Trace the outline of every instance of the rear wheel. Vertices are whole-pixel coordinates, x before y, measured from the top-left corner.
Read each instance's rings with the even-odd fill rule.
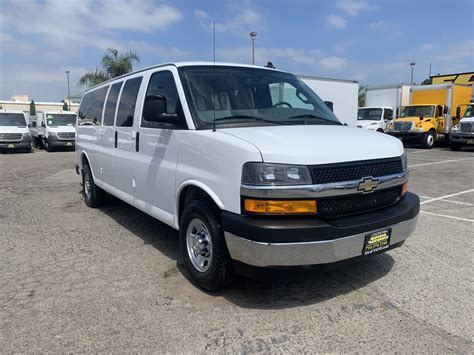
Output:
[[[219,210],[214,206],[202,201],[193,200],[188,203],[183,212],[180,224],[179,237],[180,249],[185,267],[189,274],[192,282],[197,286],[209,291],[214,291],[223,288],[229,281],[233,274],[231,261],[224,238],[224,234],[220,218]]]
[[[426,149],[430,149],[433,148],[434,145],[436,140],[436,134],[432,131],[430,131],[426,133],[423,139],[423,144]]]
[[[103,204],[105,200],[106,194],[104,190],[95,185],[91,171],[89,165],[85,165],[82,171],[83,191],[84,199],[87,206],[94,208],[99,206]]]
[[[462,144],[457,142],[452,142],[451,140],[450,145],[450,147],[452,151],[457,151],[461,150],[462,146]]]

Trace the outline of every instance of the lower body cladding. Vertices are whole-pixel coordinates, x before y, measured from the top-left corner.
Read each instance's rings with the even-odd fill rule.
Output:
[[[264,267],[297,266],[325,264],[333,263],[358,257],[370,253],[366,247],[372,236],[379,239],[382,235],[386,242],[383,246],[373,251],[380,252],[401,245],[413,232],[417,224],[419,209],[419,199],[415,194],[407,193],[403,199],[395,205],[384,209],[356,216],[325,221],[317,219],[258,219],[224,212],[222,216],[227,246],[232,259],[251,266]]]
[[[388,131],[387,133],[392,136],[400,139],[404,141],[409,141],[413,142],[422,141],[426,133],[424,132],[401,131],[400,131]]]
[[[31,137],[29,136],[23,136],[22,140],[16,141],[0,141],[0,150],[31,150]]]
[[[463,144],[474,145],[474,133],[465,133],[459,132],[461,133],[451,133],[450,137],[450,141],[453,142]]]
[[[47,139],[47,142],[50,147],[75,147],[75,140],[63,140],[51,135],[49,135]]]

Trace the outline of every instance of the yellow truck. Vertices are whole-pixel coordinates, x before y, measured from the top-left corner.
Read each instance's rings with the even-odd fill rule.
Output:
[[[471,95],[471,86],[458,84],[441,84],[437,85],[433,85],[413,86],[410,90],[410,105],[402,107],[400,117],[396,118],[390,125],[387,133],[400,139],[405,142],[418,142],[422,143],[424,147],[429,149],[433,147],[436,141],[442,140],[449,141],[449,133],[452,126],[458,123],[463,115],[467,105],[470,101]]]

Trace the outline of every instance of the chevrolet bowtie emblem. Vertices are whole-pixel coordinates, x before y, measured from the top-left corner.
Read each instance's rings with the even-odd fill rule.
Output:
[[[379,180],[371,177],[365,177],[359,182],[358,187],[358,191],[362,191],[364,193],[368,193],[372,192],[377,188],[379,184]]]

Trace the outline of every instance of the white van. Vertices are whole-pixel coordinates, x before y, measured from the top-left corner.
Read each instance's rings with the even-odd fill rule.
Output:
[[[222,287],[241,266],[268,267],[295,266],[331,263],[376,253],[400,246],[414,230],[419,210],[419,197],[407,191],[408,170],[404,149],[400,141],[392,137],[342,125],[321,99],[294,75],[272,69],[232,64],[178,63],[156,66],[122,76],[92,88],[83,95],[79,111],[76,142],[77,170],[82,176],[85,203],[93,208],[104,202],[106,191],[178,230],[183,261],[194,283],[208,291]],[[290,102],[282,101],[274,87],[291,89],[294,96]]]
[[[31,117],[31,126],[30,130],[36,145],[41,145],[49,152],[58,147],[67,148],[75,148],[75,143],[76,121],[77,113],[66,111],[59,111],[57,112],[37,112],[36,116]]]
[[[465,145],[474,145],[474,102],[468,105],[463,117],[459,122],[459,124],[453,126],[450,131],[450,146],[451,150],[455,151],[459,151]],[[458,107],[458,113],[457,117],[461,116],[460,115],[460,110]]]
[[[13,150],[21,150],[30,153],[31,151],[31,142],[32,142],[25,115],[22,111],[0,110],[0,151]]]
[[[362,107],[358,109],[357,127],[379,132],[385,132],[388,128],[390,123],[393,118],[393,109],[390,107]]]

